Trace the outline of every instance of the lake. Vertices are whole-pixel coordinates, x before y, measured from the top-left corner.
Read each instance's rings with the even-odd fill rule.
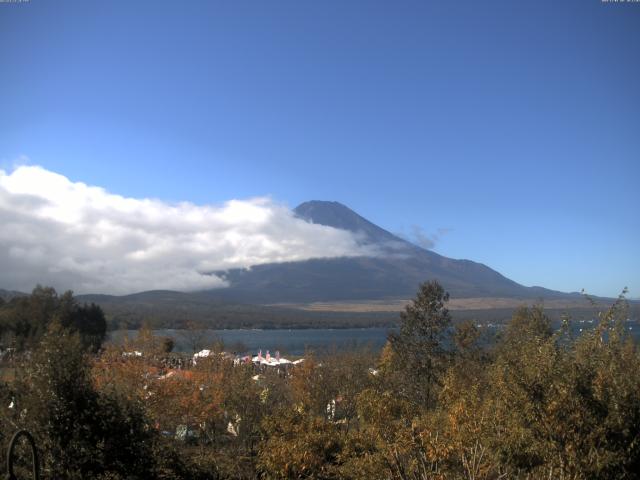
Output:
[[[307,349],[318,350],[369,347],[377,351],[383,347],[389,332],[393,330],[388,328],[350,328],[344,329],[239,329],[193,331],[168,329],[154,330],[155,335],[173,338],[175,344],[174,351],[192,353],[194,342],[201,349],[208,348],[218,341],[222,341],[226,350],[241,353],[250,352],[255,355],[261,348],[264,354],[268,350],[272,352],[279,350],[282,354],[303,355]],[[116,330],[109,333],[109,341],[120,343],[126,338],[135,338],[138,330]],[[593,327],[596,323],[582,321],[572,323],[571,327],[576,337],[582,331]],[[640,339],[640,325],[634,320],[624,326],[636,340]],[[485,329],[490,337],[501,329],[501,325],[489,324]]]
[[[308,349],[320,350],[335,348],[339,349],[363,347],[368,346],[376,350],[381,349],[385,342],[389,328],[361,328],[357,329],[284,329],[270,330],[248,329],[206,330],[201,334],[183,330],[163,329],[154,331],[155,335],[171,337],[175,343],[174,351],[183,352],[189,352],[193,351],[194,338],[200,348],[208,348],[217,341],[223,341],[226,351],[251,352],[255,355],[261,348],[265,354],[268,349],[272,352],[279,350],[282,354],[301,355]],[[126,337],[134,339],[137,334],[137,330],[117,330],[109,333],[109,340],[116,343],[121,343]]]

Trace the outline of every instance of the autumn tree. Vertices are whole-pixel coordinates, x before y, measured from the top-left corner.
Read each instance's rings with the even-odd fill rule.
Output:
[[[600,315],[599,324],[576,339],[567,336],[564,330],[553,332],[541,306],[517,311],[507,331],[497,357],[490,370],[486,411],[493,415],[495,429],[490,437],[493,443],[492,450],[506,472],[521,472],[534,477],[575,478],[636,478],[640,459],[640,447],[637,440],[640,433],[640,383],[637,372],[640,367],[640,356],[636,345],[623,330],[622,299]]]
[[[21,412],[20,425],[34,433],[43,456],[46,477],[68,479],[93,478],[108,472],[133,478],[147,478],[151,473],[153,465],[150,447],[151,443],[145,418],[140,408],[113,395],[100,394],[94,387],[90,372],[90,365],[79,334],[63,328],[58,322],[53,322],[19,377],[16,399],[16,409]]]

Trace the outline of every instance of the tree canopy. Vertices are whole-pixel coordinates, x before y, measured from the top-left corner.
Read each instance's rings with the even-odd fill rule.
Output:
[[[0,306],[0,333],[2,345],[22,350],[34,347],[44,335],[50,325],[55,321],[65,328],[79,333],[83,347],[95,351],[99,349],[106,336],[106,322],[104,314],[101,308],[94,304],[79,304],[75,299],[72,292],[68,291],[60,295],[51,287],[36,286],[30,295],[14,297]]]

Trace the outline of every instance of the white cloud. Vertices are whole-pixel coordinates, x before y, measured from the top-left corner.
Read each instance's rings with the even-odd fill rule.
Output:
[[[232,200],[218,206],[186,203],[170,204],[159,200],[128,198],[110,193],[102,188],[71,181],[63,176],[37,166],[20,166],[10,173],[0,170],[0,287],[28,291],[37,283],[52,285],[60,290],[72,289],[78,293],[96,292],[121,294],[153,289],[198,290],[225,286],[225,281],[209,272],[273,262],[293,261],[322,257],[354,256],[374,254],[370,247],[360,245],[356,237],[347,231],[308,223],[295,217],[291,210],[267,198]]]

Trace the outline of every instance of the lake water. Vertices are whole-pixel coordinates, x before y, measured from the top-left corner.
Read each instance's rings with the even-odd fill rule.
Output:
[[[171,337],[175,343],[174,351],[191,353],[195,342],[198,350],[211,347],[216,341],[222,341],[226,350],[241,353],[250,353],[255,354],[261,349],[265,354],[268,349],[272,352],[279,350],[282,354],[303,355],[307,349],[319,350],[367,347],[377,350],[382,348],[391,329],[385,328],[358,328],[354,329],[277,329],[273,330],[245,329],[209,330],[195,332],[167,329],[153,331],[158,336]],[[109,333],[109,340],[120,344],[126,337],[133,338],[137,335],[137,330],[116,330]],[[583,322],[572,323],[573,334],[578,335],[582,331],[593,327],[595,323]],[[625,326],[636,340],[640,340],[640,324],[634,321]],[[502,326],[490,324],[487,328],[487,334],[491,336],[499,331]]]
[[[183,352],[192,352],[194,342],[201,348],[207,348],[217,341],[223,341],[226,351],[249,352],[256,354],[260,348],[265,354],[268,349],[272,352],[279,350],[282,354],[303,355],[307,349],[320,350],[335,348],[339,349],[365,347],[370,347],[374,349],[381,349],[385,342],[389,329],[383,328],[363,328],[359,329],[297,329],[259,330],[249,329],[207,330],[203,331],[201,336],[185,330],[154,330],[155,335],[171,337],[175,343],[174,351]],[[134,338],[138,332],[134,330],[117,330],[109,333],[110,341],[121,343],[125,337]]]

